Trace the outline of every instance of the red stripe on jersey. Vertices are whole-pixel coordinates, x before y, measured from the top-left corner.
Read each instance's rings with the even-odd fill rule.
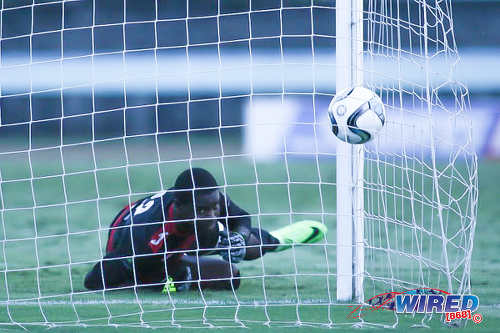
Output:
[[[123,208],[122,212],[111,225],[111,228],[118,227],[127,213],[130,211],[130,205],[128,205]],[[108,253],[112,252],[113,248],[113,240],[116,229],[114,229],[110,231],[110,233],[106,248],[106,252]]]
[[[171,203],[169,209],[168,207],[168,211],[167,220],[169,220],[173,219],[173,205],[174,207],[173,203]]]
[[[181,249],[185,250],[190,249],[195,239],[194,234],[184,233],[179,232],[176,227],[176,223],[164,223],[152,236],[150,241],[148,244],[154,254],[158,252],[165,246],[165,241],[168,235],[174,235],[182,237],[186,237],[178,248],[180,251]],[[168,208],[167,221],[172,221],[174,217],[173,216],[173,202]],[[180,256],[182,253],[173,253],[166,256],[169,258],[172,256]]]

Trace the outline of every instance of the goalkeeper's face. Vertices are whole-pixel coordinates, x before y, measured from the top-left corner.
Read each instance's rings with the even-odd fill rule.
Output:
[[[212,191],[195,193],[195,202],[176,202],[176,219],[183,220],[193,220],[187,223],[182,223],[181,229],[188,230],[193,230],[193,222],[196,227],[196,232],[200,235],[209,235],[213,234],[218,235],[218,228],[217,221],[220,215],[219,195],[219,191],[216,190]]]

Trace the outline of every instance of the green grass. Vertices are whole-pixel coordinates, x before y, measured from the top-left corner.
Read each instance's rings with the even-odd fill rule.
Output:
[[[124,168],[124,147],[118,142],[96,147],[95,160],[89,146],[81,145],[79,152],[64,150],[62,156],[58,149],[41,151],[31,156],[32,170],[28,166],[28,155],[23,153],[0,156],[4,212],[1,218],[5,229],[0,231],[5,251],[0,251],[2,268],[0,276],[0,322],[9,330],[22,330],[14,322],[25,323],[30,330],[44,330],[43,321],[98,325],[84,330],[90,332],[137,332],[137,327],[115,327],[107,325],[138,325],[142,322],[158,327],[175,327],[179,324],[186,327],[240,327],[244,325],[253,329],[269,330],[263,323],[270,321],[274,331],[284,331],[301,324],[295,331],[310,331],[312,324],[320,330],[332,323],[345,323],[336,327],[341,331],[349,331],[357,319],[346,319],[350,309],[347,305],[328,305],[330,299],[335,300],[336,289],[335,212],[335,159],[323,155],[319,160],[289,157],[288,168],[283,158],[271,163],[256,163],[241,157],[225,157],[223,165],[217,155],[200,149],[196,166],[204,166],[215,174],[219,182],[223,183],[223,166],[225,171],[230,197],[253,214],[261,213],[261,219],[253,219],[254,226],[259,222],[264,229],[271,229],[306,218],[321,219],[315,212],[320,212],[322,199],[325,214],[322,219],[329,227],[326,244],[315,246],[298,246],[292,251],[266,255],[261,259],[239,264],[244,279],[238,292],[191,291],[184,293],[174,293],[169,297],[152,290],[97,292],[88,292],[83,287],[83,278],[94,262],[100,259],[107,235],[106,227],[120,208],[137,198],[171,185],[177,174],[190,164],[186,161],[174,161],[170,156],[179,156],[179,152],[159,151],[161,163],[150,149],[133,149],[131,167]],[[481,325],[468,324],[467,331],[493,329],[500,325],[500,318],[495,307],[499,298],[500,244],[497,239],[500,229],[498,197],[500,182],[496,177],[500,162],[483,161],[480,165],[480,199],[472,268],[472,291],[480,297],[480,311],[485,319]],[[366,314],[365,320],[373,323],[398,324],[396,331],[404,331],[410,326],[423,320],[417,316],[399,316],[398,321],[392,312],[382,310]],[[416,253],[405,227],[390,226],[390,234],[398,237],[380,241],[380,247],[389,242],[391,246]],[[372,273],[387,275],[386,253],[375,250],[367,251],[367,266]],[[416,261],[391,255],[391,261],[398,264],[398,275],[409,281],[418,281],[412,274]],[[409,205],[396,200],[387,202],[387,211],[402,221],[410,218],[406,207],[400,212],[397,207]],[[367,282],[366,295],[387,291],[388,287],[378,282]],[[407,186],[395,176],[386,182],[393,184],[393,193],[406,193]],[[442,274],[426,271],[432,287],[443,287]],[[435,315],[427,324],[435,331],[447,330]],[[425,244],[427,255],[438,261],[435,242]],[[371,229],[374,244],[382,235],[379,224],[373,223]],[[81,325],[50,329],[56,332],[82,331]],[[6,299],[23,301],[6,307]],[[416,218],[425,221],[430,213],[426,211]],[[318,181],[318,165],[323,183],[321,187],[314,183]],[[425,193],[428,184],[425,180],[419,183]],[[32,172],[36,179],[32,184],[29,180]],[[376,196],[366,200],[385,200]],[[94,163],[100,170],[94,173]],[[427,205],[422,198],[422,209]],[[42,295],[40,304],[35,300]],[[289,178],[294,184],[287,185]]]

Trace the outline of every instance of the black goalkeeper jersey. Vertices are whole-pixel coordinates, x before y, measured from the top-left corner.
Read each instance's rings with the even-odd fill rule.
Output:
[[[164,266],[165,260],[176,261],[181,255],[197,248],[194,231],[188,232],[181,232],[178,227],[178,222],[173,221],[173,204],[174,196],[170,190],[156,194],[137,201],[122,209],[110,225],[106,250],[106,258],[131,257],[133,256],[138,269],[142,271],[155,271]],[[244,234],[252,226],[249,214],[239,207],[226,196],[219,192],[220,200],[220,221],[225,227],[226,221],[230,231],[238,231]]]

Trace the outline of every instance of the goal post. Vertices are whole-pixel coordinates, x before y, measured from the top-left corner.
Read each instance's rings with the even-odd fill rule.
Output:
[[[364,298],[363,287],[364,261],[364,225],[363,221],[364,209],[364,189],[363,185],[364,173],[364,150],[363,145],[354,145],[338,141],[336,149],[337,211],[337,300],[363,302]],[[341,0],[336,2],[336,89],[337,93],[349,88],[363,84],[363,0]]]

